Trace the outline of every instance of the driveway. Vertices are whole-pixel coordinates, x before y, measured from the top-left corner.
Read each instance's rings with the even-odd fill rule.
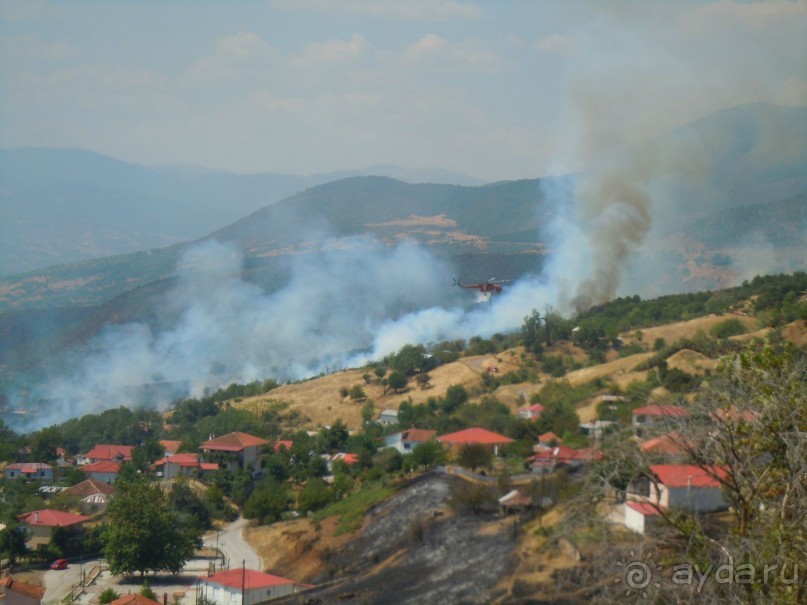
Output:
[[[209,533],[204,536],[203,541],[206,548],[214,549],[218,548],[224,559],[222,567],[227,568],[236,568],[244,566],[248,569],[263,571],[262,559],[244,539],[244,530],[250,522],[246,519],[241,518],[227,525],[218,531]]]

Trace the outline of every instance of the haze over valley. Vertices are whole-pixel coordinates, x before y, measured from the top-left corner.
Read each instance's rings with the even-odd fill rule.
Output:
[[[534,30],[511,31],[504,20],[482,25],[492,6],[446,2],[440,12],[416,2],[398,40],[333,31],[328,43],[295,41],[257,20],[243,21],[266,8],[234,11],[232,31],[205,39],[209,6],[194,18],[193,49],[214,45],[213,54],[194,62],[180,52],[163,66],[144,50],[142,68],[151,78],[126,83],[179,104],[155,104],[135,95],[115,113],[109,97],[98,116],[116,142],[76,112],[104,87],[104,65],[125,64],[113,53],[99,63],[78,35],[83,7],[55,10],[48,17],[74,26],[57,35],[45,16],[10,2],[2,16],[11,49],[5,86],[24,82],[0,107],[6,119],[0,165],[0,303],[3,340],[0,356],[5,409],[52,410],[61,419],[118,405],[163,404],[175,396],[257,379],[297,380],[382,358],[404,346],[514,332],[535,308],[570,316],[622,295],[655,296],[735,285],[758,274],[805,270],[807,221],[807,109],[802,105],[803,45],[772,32],[805,17],[798,3],[653,5],[637,11],[588,7],[590,20],[541,2],[530,8]],[[300,74],[320,74],[325,60],[346,79],[322,84],[374,99],[362,116],[342,108],[320,111],[314,94],[294,79],[279,80],[289,103],[255,103],[274,77],[296,66]],[[417,109],[409,121],[376,107],[389,96],[357,77],[366,71],[385,72],[409,100],[431,98],[435,118],[446,115],[449,97],[465,108],[438,128]],[[188,86],[212,86],[228,77],[249,107],[256,135],[188,96]],[[51,111],[42,74],[63,74],[72,60],[96,66],[83,72],[95,84],[82,90],[66,84],[61,112]],[[388,28],[393,5],[346,17],[336,29]],[[319,23],[333,8],[268,3],[277,18]],[[508,282],[501,295],[483,300],[450,285],[455,277],[473,283],[495,278]],[[25,55],[19,44],[28,36],[62,45],[63,55]],[[318,112],[313,128],[286,130],[291,109]],[[502,115],[495,99],[470,91],[505,85],[516,74]],[[707,51],[726,76],[718,89],[699,57]],[[386,118],[390,137],[366,131],[370,122]],[[677,25],[666,37],[649,40],[673,14]],[[760,32],[757,46],[747,45],[740,34],[744,27]],[[625,47],[603,55],[597,49],[620,36]],[[126,2],[119,8],[137,22],[145,13]],[[132,120],[139,110],[149,116],[135,138]],[[193,107],[194,122],[176,118],[182,104]],[[486,43],[466,27],[494,28]],[[735,20],[736,31],[713,20],[714,14]],[[214,96],[222,108],[237,112],[237,103]],[[174,84],[166,71],[184,69],[186,73]],[[473,110],[487,116],[489,130],[473,117]],[[470,141],[460,149],[450,141],[462,135]],[[156,48],[166,43],[167,30],[155,38]],[[766,35],[778,39],[774,51],[766,46]],[[268,127],[286,135],[261,137]],[[81,136],[70,134],[70,124],[81,125]],[[325,142],[341,153],[322,153]],[[450,73],[443,86],[433,78]]]

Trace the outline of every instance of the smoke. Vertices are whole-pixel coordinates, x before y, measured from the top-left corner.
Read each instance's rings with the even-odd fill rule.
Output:
[[[93,343],[79,372],[50,383],[41,396],[65,402],[60,414],[49,415],[48,423],[136,400],[127,399],[128,387],[162,383],[184,385],[195,396],[217,386],[271,377],[285,382],[374,361],[409,343],[424,344],[517,331],[532,310],[550,307],[566,315],[614,298],[631,267],[641,266],[641,275],[653,275],[657,254],[641,256],[644,244],[667,222],[721,193],[712,181],[715,164],[725,158],[733,137],[717,130],[695,140],[685,135],[653,144],[654,137],[699,116],[746,101],[770,99],[793,65],[774,60],[745,60],[768,52],[761,43],[749,44],[741,29],[722,31],[720,23],[697,11],[671,17],[664,7],[638,8],[633,4],[600,13],[573,35],[575,52],[563,55],[567,77],[552,174],[578,173],[573,179],[543,179],[545,217],[541,237],[549,252],[540,270],[509,285],[490,302],[472,303],[471,295],[451,288],[452,267],[411,242],[390,248],[368,238],[329,241],[316,253],[292,255],[288,282],[271,294],[242,279],[242,253],[227,244],[210,242],[190,248],[179,264],[177,285],[164,303],[179,320],[160,333],[140,324],[110,327]],[[720,9],[756,19],[729,2]],[[781,135],[763,140],[778,141],[771,149],[782,151]],[[798,44],[781,36],[780,45]],[[321,233],[305,238],[322,241]]]

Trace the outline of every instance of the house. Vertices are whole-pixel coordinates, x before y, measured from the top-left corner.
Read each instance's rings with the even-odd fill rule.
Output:
[[[636,436],[642,436],[646,430],[654,426],[663,426],[663,422],[669,422],[678,418],[686,417],[689,413],[686,409],[679,406],[671,405],[666,405],[653,404],[637,408],[632,411],[632,427]]]
[[[46,589],[43,587],[19,580],[13,578],[9,576],[4,578],[0,579],[0,602],[4,605],[40,605]]]
[[[112,485],[100,481],[96,479],[90,478],[67,489],[63,493],[80,499],[82,514],[86,515],[91,514],[105,510],[107,506],[109,498],[116,490]]]
[[[533,451],[539,451],[543,449],[549,449],[553,447],[562,443],[562,439],[554,433],[549,431],[539,436],[538,440],[538,444],[533,447]]]
[[[603,459],[603,453],[594,448],[585,448],[578,450],[561,444],[551,448],[545,448],[527,459],[527,463],[531,464],[533,472],[537,473],[550,472],[560,468],[567,468],[571,470],[577,469],[590,462]]]
[[[524,407],[518,410],[517,414],[519,418],[530,420],[537,420],[545,407],[540,404],[535,404],[530,406]]]
[[[48,481],[53,481],[53,468],[50,464],[36,462],[11,463],[5,467],[3,471],[4,478],[8,479],[12,479],[20,477],[24,477],[29,480]]]
[[[627,501],[624,505],[624,525],[633,531],[644,535],[649,527],[660,519],[660,511],[658,507],[646,502]]]
[[[629,484],[627,494],[628,500],[649,502],[661,508],[672,508],[677,507],[696,512],[712,512],[726,509],[727,505],[721,489],[721,480],[727,476],[726,470],[718,467],[703,468],[692,465],[660,464],[649,466],[649,475],[642,475]]]
[[[380,414],[377,422],[385,426],[398,425],[398,411],[390,409],[384,409]]]
[[[280,453],[284,448],[288,452],[290,452],[293,446],[293,440],[278,440],[274,443],[273,448],[275,453]]]
[[[308,586],[297,583],[293,580],[254,570],[240,568],[236,568],[200,578],[201,590],[205,600],[216,605],[253,605],[297,592]]]
[[[51,509],[46,509],[28,512],[18,516],[18,521],[27,528],[31,536],[29,543],[29,548],[37,548],[41,545],[48,544],[56,527],[64,528],[66,531],[75,533],[83,531],[83,524],[90,517]]]
[[[262,449],[268,442],[267,440],[241,432],[233,432],[215,439],[212,435],[210,439],[199,447],[205,454],[211,455],[232,472],[252,466],[253,468],[257,468],[258,455]]]
[[[494,449],[494,454],[498,454],[498,447],[514,442],[515,440],[480,427],[473,427],[436,438],[439,442],[447,446],[452,450],[457,450],[464,445],[471,444],[483,445]]]
[[[110,484],[114,483],[117,478],[120,471],[120,463],[109,461],[101,461],[92,463],[80,467],[88,477],[104,483]]]
[[[327,454],[322,455],[322,457],[326,462],[329,474],[333,474],[333,467],[334,463],[340,461],[349,466],[359,462],[359,458],[357,454],[353,453],[336,453],[331,455]]]
[[[78,455],[77,464],[83,466],[83,465],[106,461],[120,463],[132,460],[132,454],[133,446],[98,444],[84,455]]]
[[[386,436],[384,447],[396,449],[402,454],[410,453],[418,446],[424,443],[431,441],[435,438],[437,431],[433,430],[429,430],[410,428],[410,429],[390,435]]]
[[[219,464],[204,462],[199,458],[198,454],[190,453],[181,453],[164,457],[154,463],[155,467],[162,467],[164,480],[170,480],[175,478],[180,475],[185,476],[195,476],[199,474],[214,472],[219,470]]]
[[[614,421],[606,420],[596,420],[588,422],[582,423],[579,426],[581,432],[584,436],[588,436],[596,440],[600,440],[607,431],[616,424]]]
[[[149,598],[137,593],[133,593],[118,598],[110,602],[109,605],[163,605],[163,603]]]
[[[684,454],[684,447],[685,443],[679,433],[675,432],[671,432],[640,442],[639,447],[642,452],[668,457],[680,456]]]

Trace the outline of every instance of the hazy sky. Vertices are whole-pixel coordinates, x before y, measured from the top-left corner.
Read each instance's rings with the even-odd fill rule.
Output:
[[[385,0],[117,1],[44,2],[36,0],[0,0],[0,146],[76,146],[140,164],[191,164],[234,171],[309,174],[391,163],[410,168],[445,168],[487,180],[529,178],[581,168],[593,157],[727,107],[756,100],[792,105],[807,105],[807,2],[686,2]]]

